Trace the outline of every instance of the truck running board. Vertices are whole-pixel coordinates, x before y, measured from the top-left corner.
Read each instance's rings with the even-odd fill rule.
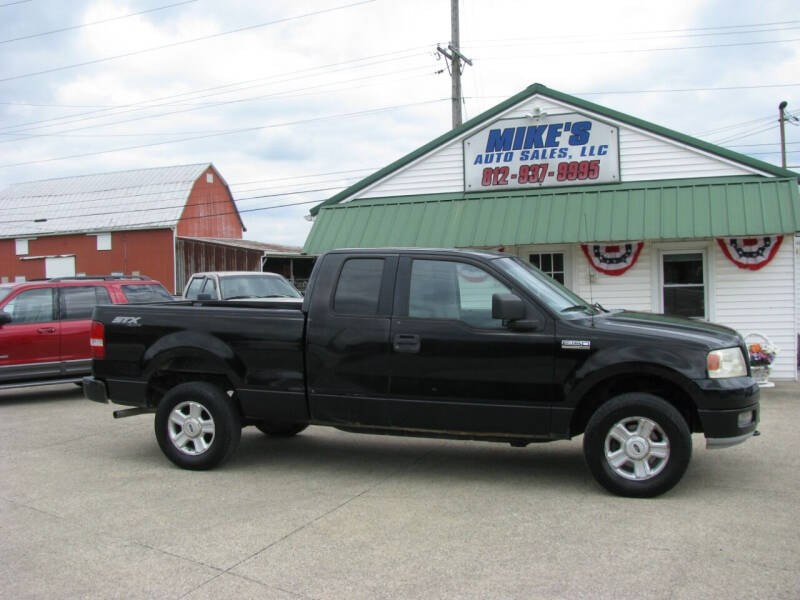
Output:
[[[134,408],[113,411],[113,417],[116,419],[127,417],[134,416],[147,413],[154,413],[156,409],[136,407]]]

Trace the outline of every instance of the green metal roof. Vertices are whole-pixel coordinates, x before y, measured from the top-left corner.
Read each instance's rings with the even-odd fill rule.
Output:
[[[636,183],[565,187],[503,192],[455,193],[370,199],[331,205],[320,209],[303,250],[308,254],[317,254],[334,248],[394,246],[417,247],[487,247],[504,245],[617,241],[652,239],[685,239],[800,232],[800,196],[796,177],[768,178],[757,176],[650,181]]]
[[[316,216],[321,208],[336,204],[410,163],[438,147],[454,139],[478,125],[490,120],[528,98],[538,94],[608,118],[679,142],[688,146],[696,148],[776,176],[798,178],[798,173],[753,158],[646,121],[564,93],[549,88],[536,82],[524,90],[471,119],[459,127],[449,131],[414,151],[372,174],[310,209],[310,214]]]

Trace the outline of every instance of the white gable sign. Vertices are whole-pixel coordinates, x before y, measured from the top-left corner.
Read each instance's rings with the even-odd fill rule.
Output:
[[[465,191],[480,191],[620,182],[618,128],[575,113],[500,120],[466,139],[463,146]]]

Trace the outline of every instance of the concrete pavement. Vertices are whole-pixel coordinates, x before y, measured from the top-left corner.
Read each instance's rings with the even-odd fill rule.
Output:
[[[272,440],[251,427],[244,430],[239,450],[229,462],[211,473],[178,470],[162,456],[154,438],[151,415],[112,420],[111,408],[84,400],[75,386],[0,391],[0,598],[211,598],[340,599],[413,598],[800,598],[800,384],[783,383],[762,393],[762,436],[730,449],[706,451],[703,437],[696,434],[693,460],[683,480],[669,493],[651,501],[612,497],[593,481],[582,459],[581,439],[517,448],[497,444],[356,435],[314,426],[290,440]]]

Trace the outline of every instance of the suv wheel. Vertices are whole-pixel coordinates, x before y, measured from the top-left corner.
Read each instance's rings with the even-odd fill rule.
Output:
[[[175,386],[164,397],[157,408],[155,418],[155,433],[160,447],[169,460],[182,468],[194,470],[210,469],[227,459],[237,447],[241,436],[241,418],[225,393],[215,385],[205,382],[191,382]]]
[[[637,497],[652,497],[662,494],[676,485],[687,469],[692,449],[691,435],[686,421],[676,408],[657,396],[641,393],[630,393],[615,397],[599,407],[590,419],[585,431],[583,447],[586,461],[596,480],[609,491],[622,496]]]

